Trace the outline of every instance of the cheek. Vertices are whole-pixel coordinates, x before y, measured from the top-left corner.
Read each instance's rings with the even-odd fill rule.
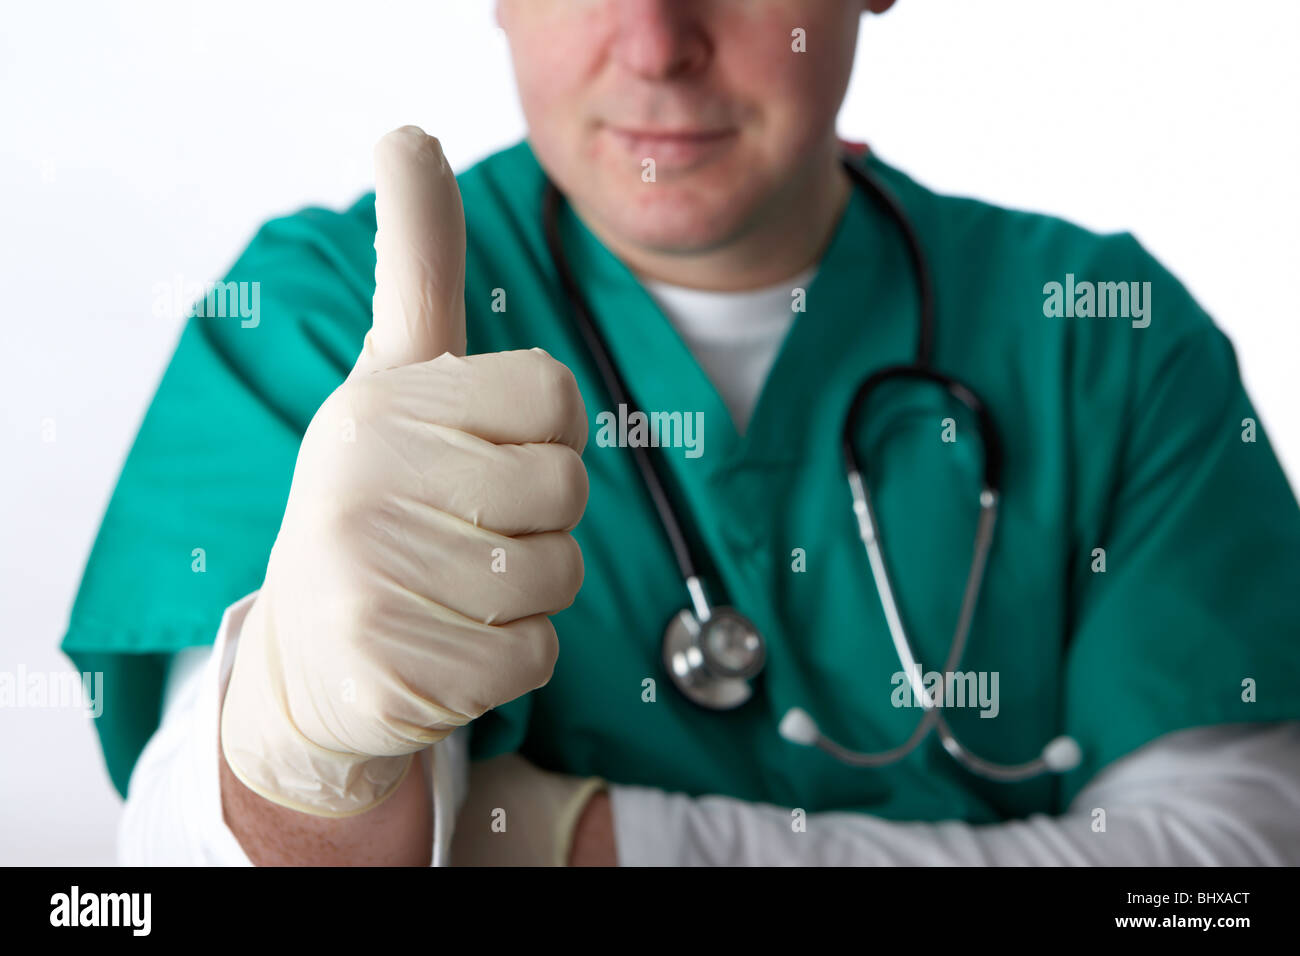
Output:
[[[539,120],[563,112],[565,104],[574,96],[581,83],[581,76],[573,72],[574,61],[561,55],[557,49],[518,51],[514,59],[518,91],[525,112],[531,120]]]
[[[575,107],[597,71],[604,26],[595,5],[565,0],[573,5],[571,9],[558,8],[552,0],[532,0],[539,5],[533,10],[515,17],[511,24],[509,38],[519,94],[526,112],[532,120],[571,121],[581,114]]]
[[[718,43],[716,69],[723,85],[740,101],[757,107],[765,138],[786,137],[786,147],[797,146],[801,133],[805,137],[821,134],[833,122],[847,86],[856,47],[858,17],[850,5],[814,3],[799,8],[787,3],[766,4],[759,1],[746,16],[729,25],[730,41]],[[796,51],[795,29],[803,30],[803,52]]]

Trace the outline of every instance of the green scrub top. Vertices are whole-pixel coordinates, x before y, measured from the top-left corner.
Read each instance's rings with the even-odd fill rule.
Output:
[[[894,819],[987,822],[1062,809],[1102,767],[1162,734],[1193,726],[1300,718],[1300,510],[1266,438],[1242,386],[1231,345],[1184,288],[1128,234],[1097,235],[1053,218],[935,194],[873,156],[864,159],[899,196],[928,255],[936,290],[936,367],[971,383],[993,410],[1006,448],[1001,516],[962,671],[998,673],[998,709],[967,707],[948,712],[955,733],[978,754],[1003,763],[1030,760],[1052,736],[1072,734],[1084,753],[1076,771],[1015,784],[987,782],[954,763],[934,735],[903,761],[882,769],[857,769],[780,738],[776,728],[788,707],[805,706],[833,738],[860,751],[890,748],[910,735],[921,709],[894,706],[898,664],[855,524],[838,441],[852,391],[871,371],[912,358],[919,317],[914,279],[898,228],[855,189],[742,436],[707,376],[638,280],[566,207],[560,226],[566,250],[636,403],[648,411],[704,412],[703,454],[656,449],[712,590],[751,617],[768,639],[768,664],[751,702],[728,714],[701,711],[675,692],[660,663],[662,630],[688,597],[628,449],[597,443],[598,413],[615,410],[572,322],[541,236],[542,171],[526,141],[486,158],[459,177],[468,222],[467,307],[469,352],[541,346],[576,373],[591,421],[589,506],[577,532],[587,576],[574,606],[554,618],[562,653],[547,686],[492,711],[471,725],[474,758],[517,750],[544,768],[692,794],[719,794],[813,811],[856,810]],[[79,669],[105,672],[105,710],[97,722],[111,778],[124,794],[135,759],[157,725],[167,662],[178,649],[212,643],[224,608],[259,587],[287,497],[299,440],[318,405],[347,375],[370,323],[376,224],[372,194],[342,213],[313,208],[265,223],[226,279],[260,283],[260,320],[190,319],[125,464],[87,565],[62,647]],[[937,388],[896,384],[874,401],[859,433],[901,610],[926,671],[943,667],[971,556],[982,453],[972,421]],[[1126,318],[1044,313],[1050,283],[1150,282],[1150,324],[1140,329]]]

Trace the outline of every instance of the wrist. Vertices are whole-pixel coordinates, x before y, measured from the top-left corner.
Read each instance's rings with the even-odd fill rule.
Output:
[[[286,688],[277,676],[279,657],[259,609],[261,603],[256,600],[241,628],[231,675],[223,692],[219,721],[219,744],[224,762],[238,782],[256,795],[283,808],[319,817],[338,818],[353,816],[373,809],[397,791],[410,769],[414,755],[374,756],[335,750],[320,746],[305,736],[288,710]]]
[[[616,866],[618,862],[613,827],[612,803],[607,787],[603,786],[593,792],[580,811],[574,828],[568,859],[569,866]]]

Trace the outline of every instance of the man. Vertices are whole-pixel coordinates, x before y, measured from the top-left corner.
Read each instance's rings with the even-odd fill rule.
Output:
[[[920,298],[902,231],[843,171],[833,124],[850,74],[860,16],[892,3],[499,0],[498,19],[509,38],[530,137],[453,180],[436,142],[407,127],[376,150],[377,192],[340,215],[312,209],[266,225],[226,279],[262,282],[262,318],[255,330],[209,318],[189,324],[125,468],[92,556],[64,646],[82,669],[102,669],[131,703],[100,724],[111,772],[128,794],[122,857],[129,862],[380,863],[1275,863],[1300,861],[1300,661],[1296,655],[1300,514],[1241,386],[1229,344],[1180,285],[1128,236],[1095,236],[1058,221],[934,195],[873,156],[863,160],[897,197],[916,232],[936,288],[933,366],[975,387],[999,425],[1004,455],[1000,522],[961,670],[981,677],[979,705],[944,709],[958,739],[1000,765],[1024,762],[1060,734],[1078,743],[1078,766],[1007,784],[952,761],[936,734],[889,766],[862,769],[783,739],[777,727],[792,708],[812,710],[827,736],[858,750],[883,751],[906,740],[923,713],[895,651],[849,501],[838,438],[856,388],[871,372],[915,358]],[[902,617],[928,671],[946,659],[970,554],[983,449],[971,419],[940,390],[900,386],[874,404],[858,430]],[[679,695],[660,658],[663,627],[689,598],[636,464],[612,394],[580,333],[544,238],[541,201],[548,176],[564,195],[559,242],[636,407],[702,424],[692,440],[651,450],[710,590],[751,618],[767,640],[767,667],[743,706],[714,714]],[[1132,291],[1120,316],[1084,291]]]

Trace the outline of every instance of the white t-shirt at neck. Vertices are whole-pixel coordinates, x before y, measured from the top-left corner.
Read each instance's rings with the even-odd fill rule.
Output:
[[[818,269],[816,265],[773,286],[737,292],[716,292],[682,287],[646,278],[641,281],[695,357],[728,408],[738,433],[744,432],[768,374],[796,314],[792,310],[792,290],[807,287]]]

